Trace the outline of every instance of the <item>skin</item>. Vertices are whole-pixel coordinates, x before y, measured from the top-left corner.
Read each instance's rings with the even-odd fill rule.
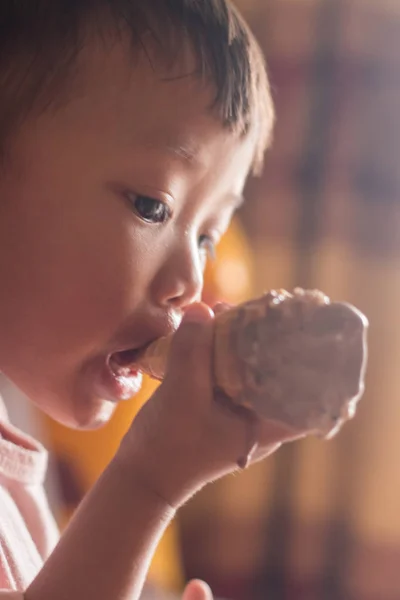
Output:
[[[1,242],[0,277],[3,285],[0,300],[0,369],[20,386],[39,407],[59,421],[73,427],[93,427],[108,421],[116,404],[98,397],[92,383],[93,373],[100,369],[108,354],[124,348],[137,347],[176,328],[186,307],[201,297],[205,251],[201,236],[209,236],[215,245],[225,231],[241,194],[253,156],[254,141],[251,135],[244,142],[227,133],[209,109],[213,91],[190,77],[168,82],[160,80],[186,71],[186,64],[177,64],[173,73],[154,73],[145,59],[137,63],[132,76],[132,64],[123,47],[117,46],[108,54],[95,44],[82,55],[75,95],[63,109],[27,121],[14,137],[10,150],[11,161],[0,183],[0,238]],[[166,224],[145,223],[134,210],[135,195],[141,194],[167,204],[174,215]]]
[[[224,129],[216,116],[209,109],[214,90],[191,77],[173,78],[187,69],[187,56],[172,71],[154,70],[144,58],[133,63],[122,44],[114,44],[110,50],[92,40],[81,54],[72,96],[60,109],[29,118],[15,134],[9,148],[9,161],[0,181],[0,281],[0,368],[47,414],[72,427],[95,427],[109,420],[117,400],[99,395],[95,379],[109,354],[123,349],[136,348],[175,329],[185,315],[175,337],[166,379],[136,418],[111,464],[86,498],[49,560],[25,594],[26,600],[69,599],[138,599],[154,548],[178,507],[208,482],[236,470],[238,458],[248,451],[248,422],[215,403],[210,375],[213,311],[200,303],[207,245],[217,243],[228,226],[243,189],[253,159],[255,140],[253,132],[243,139]],[[288,432],[266,421],[258,426],[258,447],[252,460],[260,460],[291,437]],[[167,204],[172,216],[164,223],[148,223],[137,213],[137,195],[145,195]],[[206,600],[212,597],[206,585],[195,581],[186,590],[182,600]]]

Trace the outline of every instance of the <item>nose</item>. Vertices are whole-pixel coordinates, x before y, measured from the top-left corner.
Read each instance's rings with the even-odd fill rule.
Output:
[[[165,257],[156,276],[153,281],[153,298],[158,306],[180,309],[192,303],[200,300],[203,287],[203,276],[204,266],[199,251],[197,243],[181,240]]]

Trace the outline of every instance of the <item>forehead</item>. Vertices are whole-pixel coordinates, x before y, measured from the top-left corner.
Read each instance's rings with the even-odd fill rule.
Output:
[[[144,147],[155,148],[161,145],[190,162],[201,158],[202,147],[208,148],[217,138],[240,146],[244,142],[256,145],[255,131],[250,131],[245,140],[238,134],[230,132],[222,123],[217,112],[214,108],[215,90],[212,84],[201,79],[195,72],[195,64],[190,48],[183,46],[173,62],[165,60],[150,49],[136,54],[122,42],[107,46],[94,41],[85,48],[80,57],[74,86],[77,91],[70,103],[68,114],[84,120],[86,128],[91,124],[95,128],[100,123],[104,134],[109,133],[127,142],[133,139]]]
[[[81,52],[75,76],[71,80],[64,103],[52,111],[44,111],[37,119],[28,119],[12,141],[12,155],[22,170],[39,180],[62,180],[66,173],[73,174],[75,180],[88,182],[91,178],[97,181],[106,177],[124,179],[127,184],[137,178],[160,189],[168,178],[168,186],[173,192],[182,185],[193,195],[205,196],[220,197],[230,194],[240,195],[253,161],[256,144],[256,132],[250,131],[244,138],[224,127],[211,107],[215,95],[212,87],[193,75],[190,53],[184,56],[170,68],[141,56],[132,56],[132,52],[120,42],[109,46],[96,43],[89,45]]]

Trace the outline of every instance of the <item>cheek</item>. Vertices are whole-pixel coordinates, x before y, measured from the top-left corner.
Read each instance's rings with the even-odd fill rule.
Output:
[[[106,219],[96,223],[85,221],[86,227],[82,230],[83,222],[75,230],[74,244],[68,239],[59,252],[52,256],[52,262],[57,275],[52,284],[52,290],[56,312],[54,317],[62,326],[66,334],[78,339],[85,335],[89,345],[100,343],[113,334],[115,330],[129,315],[141,301],[141,290],[146,286],[145,273],[141,267],[140,250],[131,235],[122,227],[118,227]]]
[[[129,213],[118,205],[118,201],[105,197],[91,202],[87,194],[61,186],[49,193],[35,191],[25,202],[25,193],[13,194],[13,202],[1,229],[8,256],[12,256],[12,268],[3,263],[0,272],[9,289],[11,318],[20,323],[22,334],[30,339],[33,345],[46,349],[46,353],[56,352],[61,346],[72,353],[79,347],[79,352],[88,352],[109,337],[141,300],[141,290],[146,287],[146,275],[142,245],[134,233]]]

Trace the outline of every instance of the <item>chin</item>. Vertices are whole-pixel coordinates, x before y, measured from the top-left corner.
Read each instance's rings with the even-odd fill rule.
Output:
[[[116,409],[116,404],[108,401],[103,400],[102,402],[103,404],[102,409],[98,411],[87,420],[78,423],[78,428],[82,430],[94,430],[99,429],[103,427],[108,424],[112,417]]]
[[[105,426],[111,419],[117,407],[117,403],[99,397],[83,388],[77,390],[77,386],[58,381],[51,384],[47,381],[45,386],[41,385],[42,381],[22,380],[10,377],[10,379],[37,407],[51,418],[64,426],[72,429],[87,430],[93,430]]]
[[[113,415],[117,405],[113,402],[99,398],[75,397],[72,403],[71,398],[60,395],[56,407],[52,401],[44,405],[42,404],[38,406],[53,419],[68,428],[89,431],[98,429],[104,426],[109,422]]]
[[[116,403],[106,400],[98,398],[93,399],[85,405],[81,404],[77,406],[73,414],[73,421],[71,425],[74,428],[81,430],[93,430],[98,429],[106,425],[112,417],[116,409]]]

